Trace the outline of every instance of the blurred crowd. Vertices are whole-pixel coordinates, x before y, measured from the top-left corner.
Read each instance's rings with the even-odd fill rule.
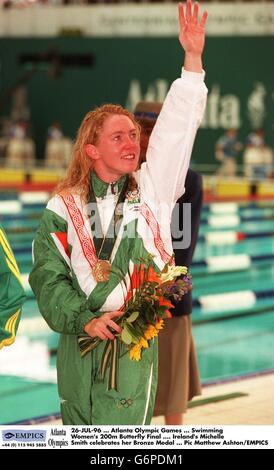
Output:
[[[2,128],[2,135],[0,138],[0,156],[4,166],[8,168],[23,168],[27,170],[37,166],[36,153],[36,148],[35,143],[31,135],[31,131],[29,122],[21,119],[16,122],[7,124]],[[59,122],[55,121],[49,126],[45,140],[45,150],[44,154],[43,165],[48,168],[57,169],[67,168],[70,159],[72,148],[72,143],[71,139],[65,136]]]
[[[178,0],[0,0],[0,2],[4,8],[17,7],[25,7],[39,4],[50,5],[66,5],[73,4],[77,5],[98,4],[107,4],[130,3],[178,3]],[[227,2],[227,0],[200,0],[200,3],[204,2],[216,2],[223,3]],[[242,0],[242,2],[246,1],[253,2],[258,2],[258,0]],[[270,0],[260,0],[263,1],[272,1]],[[235,0],[239,3],[241,3],[237,0]]]
[[[0,156],[3,166],[10,168],[22,168],[29,169],[41,164],[47,168],[58,169],[63,169],[67,168],[70,158],[73,144],[71,139],[64,135],[61,124],[57,121],[52,122],[48,129],[44,144],[44,157],[38,165],[36,158],[36,150],[35,143],[32,137],[31,125],[29,121],[21,118],[12,122],[3,120],[1,124],[0,147]],[[252,131],[248,134],[244,142],[240,142],[238,138],[238,131],[235,129],[228,129],[220,136],[215,145],[215,157],[219,164],[217,174],[224,177],[233,177],[242,174],[250,180],[257,180],[274,177],[274,158],[273,149],[266,143],[264,129],[260,128]],[[240,153],[240,151],[242,158],[240,163]]]
[[[4,8],[15,7],[24,7],[33,5],[37,4],[56,5],[66,5],[73,4],[77,5],[98,4],[136,3],[178,3],[178,0],[0,0],[0,4],[2,4]],[[206,2],[225,3],[230,0],[200,0],[200,3]],[[238,3],[247,2],[258,3],[259,0],[233,0]],[[273,0],[261,0],[261,2],[270,2]]]
[[[265,141],[265,132],[263,128],[259,128],[251,131],[247,136],[244,143],[240,142],[238,138],[238,129],[228,129],[217,141],[215,147],[215,157],[221,163],[216,173],[219,175],[229,177],[233,177],[237,176],[238,170],[238,155],[240,151],[243,151],[243,172],[246,177],[251,180],[255,180],[267,178],[273,178],[274,174],[274,159],[273,150]]]
[[[1,2],[4,8],[19,7],[21,8],[39,4],[50,5],[66,5],[73,4],[77,5],[98,4],[106,4],[129,3],[170,3],[174,2],[178,3],[177,0],[129,0],[131,1],[125,0],[2,0]]]

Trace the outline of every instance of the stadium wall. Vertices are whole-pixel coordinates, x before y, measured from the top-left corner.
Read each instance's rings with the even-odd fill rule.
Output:
[[[47,129],[53,121],[60,121],[66,134],[73,138],[85,113],[95,106],[107,102],[118,102],[132,109],[140,99],[163,100],[170,83],[179,75],[182,57],[177,38],[176,8],[172,5],[157,5],[75,7],[57,8],[40,7],[22,11],[1,11],[0,16],[0,59],[1,63],[0,76],[1,105],[0,116],[9,116],[11,104],[10,98],[13,87],[21,81],[26,84],[34,137],[37,145],[38,157],[42,159]],[[214,163],[214,144],[225,128],[238,128],[240,140],[244,141],[247,134],[254,128],[264,127],[267,143],[271,145],[272,132],[273,80],[273,4],[236,4],[219,4],[211,4],[202,7],[208,7],[211,19],[208,25],[208,35],[204,59],[209,97],[204,120],[194,149],[193,160],[198,163]],[[83,56],[91,58],[93,62],[91,66],[80,63]]]

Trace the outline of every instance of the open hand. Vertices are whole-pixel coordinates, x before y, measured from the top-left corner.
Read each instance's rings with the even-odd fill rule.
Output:
[[[205,26],[208,14],[207,11],[204,11],[200,21],[198,20],[199,14],[199,6],[198,2],[194,2],[193,13],[192,12],[192,0],[187,0],[185,11],[182,3],[178,3],[180,33],[179,31],[179,40],[185,52],[194,56],[200,56],[203,50],[205,41]]]

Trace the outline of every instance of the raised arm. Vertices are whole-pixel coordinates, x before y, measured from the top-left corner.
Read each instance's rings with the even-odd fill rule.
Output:
[[[182,2],[178,4],[179,19],[179,26],[180,30],[179,35],[179,40],[185,52],[184,68],[188,71],[202,73],[202,54],[205,42],[205,26],[208,14],[205,10],[202,15],[200,22],[199,19],[199,5],[196,1],[194,5],[192,13],[192,4],[191,0],[187,0],[185,12]]]
[[[174,204],[179,197],[184,193],[184,184],[196,133],[202,119],[206,103],[207,89],[204,83],[204,73],[202,67],[202,56],[205,40],[205,26],[208,13],[204,12],[199,21],[199,6],[197,2],[192,6],[191,0],[187,0],[185,11],[183,5],[179,3],[179,40],[185,52],[184,66],[181,77],[173,82],[165,100],[161,112],[151,135],[147,152],[147,162],[142,165],[140,175],[141,192],[148,203],[156,199],[157,203]]]

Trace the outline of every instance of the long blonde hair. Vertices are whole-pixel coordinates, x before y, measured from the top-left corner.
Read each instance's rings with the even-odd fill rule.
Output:
[[[99,139],[100,132],[107,117],[111,115],[125,115],[132,121],[138,132],[140,135],[140,127],[135,119],[133,114],[119,105],[109,104],[105,104],[87,113],[80,126],[73,149],[72,158],[66,176],[60,181],[53,194],[59,194],[66,195],[73,192],[78,194],[84,202],[88,202],[89,189],[90,185],[90,173],[94,166],[93,160],[86,155],[85,146],[88,144],[96,145]]]

